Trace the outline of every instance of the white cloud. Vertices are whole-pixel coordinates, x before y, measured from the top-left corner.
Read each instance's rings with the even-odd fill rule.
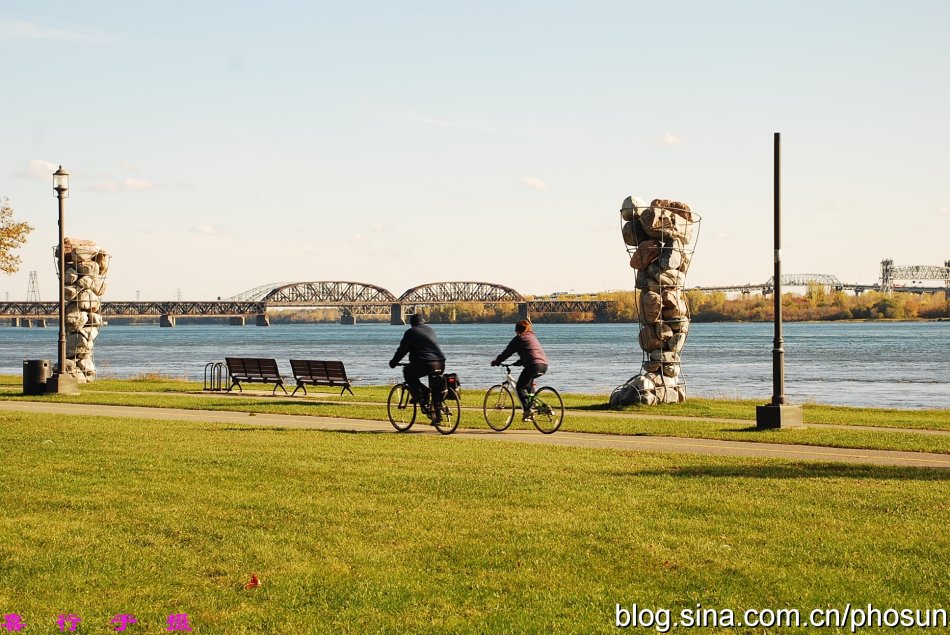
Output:
[[[126,178],[122,183],[121,187],[122,191],[143,191],[150,190],[155,188],[155,184],[149,181],[140,179]]]
[[[193,232],[212,236],[217,235],[221,235],[224,233],[222,230],[215,226],[207,224],[200,224],[192,226],[188,229]]]
[[[15,173],[16,177],[52,182],[52,175],[59,168],[56,164],[46,161],[34,159],[30,161],[26,167]]]
[[[417,113],[407,113],[405,116],[406,119],[415,123],[438,127],[454,128],[488,132],[494,131],[494,127],[483,124],[463,122],[459,122],[441,119]]]
[[[941,206],[937,208],[939,212],[945,215],[950,215],[950,207],[945,206]]]
[[[664,134],[661,144],[666,146],[681,145],[683,142],[681,138],[676,135],[668,132]]]
[[[118,183],[109,181],[111,182],[100,182],[84,188],[89,191],[100,192],[118,192],[119,190]]]
[[[366,244],[367,240],[366,236],[362,234],[354,234],[351,238],[351,243],[355,245]]]
[[[138,192],[151,190],[156,188],[154,183],[146,180],[129,178],[126,178],[120,181],[111,180],[107,181],[101,181],[86,188],[91,191],[111,193],[128,192]]]
[[[45,27],[36,23],[16,20],[0,20],[0,43],[9,42],[36,41],[34,40],[79,43],[93,43],[102,41],[106,39],[101,35],[90,32]]]
[[[542,180],[538,178],[532,177],[524,177],[518,182],[523,185],[532,189],[543,191],[548,189],[548,185]]]

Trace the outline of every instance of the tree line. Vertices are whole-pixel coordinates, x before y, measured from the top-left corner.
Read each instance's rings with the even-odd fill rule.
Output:
[[[782,305],[783,321],[875,320],[880,319],[950,319],[950,306],[945,292],[919,294],[904,292],[885,293],[871,290],[858,295],[849,295],[842,291],[830,291],[822,285],[811,285],[804,294],[783,293]],[[694,322],[773,321],[774,297],[752,294],[729,298],[724,292],[684,291]],[[513,323],[519,319],[517,303],[490,304],[474,303],[459,303],[427,308],[422,311],[431,323]],[[612,291],[557,299],[610,301],[605,317],[607,322],[638,322],[637,295],[632,291]],[[340,313],[335,309],[313,309],[270,313],[273,323],[315,322],[338,322]],[[591,312],[570,313],[538,313],[531,316],[532,321],[539,323],[582,323],[599,321],[597,316]],[[359,322],[389,322],[389,315],[356,317]]]

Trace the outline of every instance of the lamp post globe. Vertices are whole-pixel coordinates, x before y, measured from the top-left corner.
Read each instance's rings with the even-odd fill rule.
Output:
[[[57,371],[47,380],[47,393],[74,394],[78,393],[78,381],[74,376],[66,373],[65,294],[65,246],[64,223],[64,199],[68,197],[68,184],[69,174],[60,166],[54,174],[54,187],[58,201],[58,213],[59,239],[57,252],[58,256],[59,290],[59,319],[58,362]]]
[[[53,173],[54,181],[54,190],[56,190],[59,198],[68,198],[68,185],[69,175],[60,165],[57,171]]]

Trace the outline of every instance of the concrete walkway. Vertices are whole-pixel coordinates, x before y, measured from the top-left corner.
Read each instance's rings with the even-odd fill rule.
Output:
[[[911,467],[925,467],[950,469],[950,455],[929,453],[837,448],[801,445],[744,442],[657,436],[637,436],[584,433],[560,431],[552,435],[543,435],[533,430],[512,430],[501,433],[484,430],[461,429],[446,439],[456,438],[618,450],[766,458]],[[22,401],[0,401],[0,412],[18,411],[70,416],[120,417],[200,422],[222,424],[376,433],[397,433],[388,422],[327,417],[220,411]],[[417,422],[410,433],[439,434],[432,428]]]

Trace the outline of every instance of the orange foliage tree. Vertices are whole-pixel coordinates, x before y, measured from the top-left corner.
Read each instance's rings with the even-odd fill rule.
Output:
[[[4,197],[0,201],[0,271],[10,274],[17,272],[21,259],[13,252],[25,243],[27,236],[34,228],[25,222],[16,222],[13,218],[13,209],[9,204],[8,199]]]

